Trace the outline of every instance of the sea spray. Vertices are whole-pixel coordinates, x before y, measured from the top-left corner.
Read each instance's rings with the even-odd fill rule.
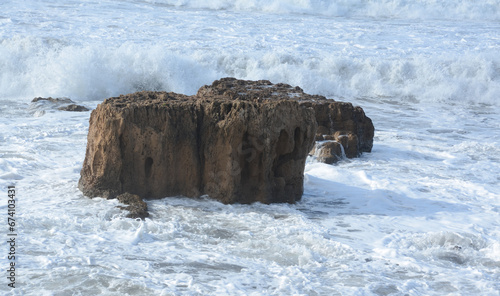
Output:
[[[162,45],[145,46],[129,43],[114,47],[94,44],[84,46],[51,44],[35,37],[6,39],[2,41],[0,60],[4,70],[0,75],[0,96],[7,98],[19,98],[25,102],[37,96],[69,97],[78,100],[96,100],[142,90],[160,90],[194,94],[201,85],[208,84],[218,77],[234,76],[243,79],[269,79],[274,82],[286,82],[293,85],[301,85],[308,92],[339,98],[360,97],[370,97],[393,98],[399,100],[469,102],[495,104],[500,103],[497,94],[500,90],[500,57],[492,52],[424,55],[420,54],[411,54],[403,57],[391,56],[381,59],[369,55],[365,57],[333,55],[322,51],[319,56],[304,55],[291,58],[289,54],[264,51],[263,53],[243,53],[224,50],[217,52],[206,52],[194,51],[182,53],[164,49]]]

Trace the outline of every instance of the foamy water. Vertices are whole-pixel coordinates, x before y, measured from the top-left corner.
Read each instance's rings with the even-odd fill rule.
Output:
[[[291,1],[53,1],[2,1],[0,7],[0,186],[5,193],[9,184],[17,187],[18,248],[16,289],[9,289],[5,275],[0,290],[8,295],[472,295],[500,295],[500,121],[500,46],[499,1]],[[36,96],[68,97],[93,109],[105,98],[140,90],[164,90],[193,94],[201,86],[226,75],[244,79],[267,79],[301,86],[307,93],[316,93],[362,106],[377,128],[372,152],[334,165],[307,162],[304,199],[296,205],[224,205],[211,200],[173,197],[148,202],[152,218],[142,222],[126,218],[116,200],[88,199],[76,188],[84,156],[90,112],[72,113],[29,103]],[[2,270],[7,269],[7,245],[4,238],[1,245]],[[0,209],[7,218],[7,201],[0,205]],[[6,238],[7,223],[1,228]]]

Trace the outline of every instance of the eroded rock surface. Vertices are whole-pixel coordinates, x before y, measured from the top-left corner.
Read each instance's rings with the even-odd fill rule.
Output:
[[[327,137],[344,145],[347,157],[357,156],[361,152],[371,150],[370,130],[364,124],[369,121],[360,108],[347,103],[337,103],[320,96],[305,94],[302,89],[284,84],[273,84],[268,81],[247,81],[225,78],[203,87],[193,96],[162,92],[141,92],[107,99],[93,111],[90,120],[87,149],[79,186],[85,195],[112,198],[127,192],[145,198],[160,198],[179,195],[194,197],[206,195],[225,203],[278,202],[295,202],[301,198],[303,191],[303,176],[306,158],[314,145],[315,139],[323,140]]]
[[[322,162],[327,153],[331,153],[329,163],[331,159],[336,159],[333,163],[345,157],[350,158],[358,157],[363,152],[371,152],[373,144],[374,128],[372,121],[365,114],[362,108],[346,102],[337,102],[319,95],[306,94],[299,86],[293,87],[284,83],[273,84],[268,80],[252,81],[239,80],[232,78],[226,78],[216,81],[211,85],[202,86],[196,96],[201,97],[215,97],[219,98],[260,100],[264,99],[295,100],[302,106],[308,108],[313,108],[318,126],[316,132],[316,141],[321,142],[326,141],[340,143],[342,148],[336,144],[316,145],[310,154],[314,155],[319,153],[324,156],[317,159]],[[338,148],[331,149],[334,145]]]

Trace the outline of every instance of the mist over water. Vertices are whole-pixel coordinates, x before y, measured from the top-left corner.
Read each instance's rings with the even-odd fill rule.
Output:
[[[15,184],[18,191],[19,287],[13,290],[0,283],[0,291],[7,295],[438,295],[500,295],[500,157],[500,56],[499,1],[302,1],[290,0],[258,1],[135,0],[119,1],[5,1],[0,4],[0,188]],[[206,198],[171,197],[147,202],[152,218],[145,221],[128,220],[116,200],[88,199],[76,188],[84,156],[90,112],[72,113],[30,103],[34,97],[66,97],[94,109],[103,99],[140,90],[162,90],[193,94],[202,86],[227,75],[242,79],[266,79],[301,86],[306,92],[361,105],[376,127],[373,151],[331,166],[309,160],[306,166],[305,189],[302,201],[295,205],[224,205]],[[2,203],[0,212],[7,211],[7,203]]]

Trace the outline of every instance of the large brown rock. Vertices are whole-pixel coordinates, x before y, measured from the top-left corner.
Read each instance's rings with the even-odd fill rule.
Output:
[[[344,124],[344,114],[334,115],[333,124],[322,126],[328,130],[328,134],[343,133],[335,124],[340,121],[347,137],[347,144],[356,146],[356,150],[348,156],[367,151],[367,143],[363,143],[364,135],[357,136],[355,144],[349,135],[365,131],[359,127],[356,108],[343,107],[335,108],[334,102],[323,97],[305,94],[302,89],[284,84],[273,84],[268,81],[247,81],[225,78],[203,87],[193,96],[162,92],[143,92],[107,99],[91,113],[87,150],[78,185],[85,195],[112,198],[127,192],[145,198],[157,198],[180,195],[191,197],[206,195],[225,203],[278,202],[295,202],[301,198],[303,191],[303,176],[306,158],[313,147],[318,123],[316,113],[323,115],[320,105],[329,110],[325,114],[342,112],[345,108],[351,113],[345,116],[349,122]]]
[[[192,197],[206,195],[226,203],[277,202],[294,202],[300,199],[303,191],[303,175],[306,158],[314,142],[316,126],[313,109],[301,107],[297,101],[278,97],[273,98],[219,95],[210,95],[207,88],[203,88],[198,95],[190,97],[173,93],[157,92],[143,92],[107,99],[93,111],[90,120],[87,149],[79,186],[86,196],[114,197],[127,191],[145,198],[161,198],[167,196],[183,195]]]

